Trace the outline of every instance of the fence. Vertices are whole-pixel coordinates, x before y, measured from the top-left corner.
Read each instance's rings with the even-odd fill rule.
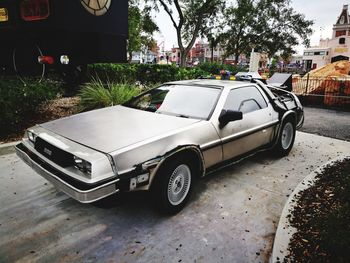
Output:
[[[308,104],[313,104],[333,108],[337,108],[350,111],[350,78],[330,77],[313,77],[308,74],[301,78],[293,78],[293,92],[300,98],[303,103]]]

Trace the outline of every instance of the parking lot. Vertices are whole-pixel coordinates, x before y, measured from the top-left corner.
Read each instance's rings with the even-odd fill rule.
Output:
[[[300,130],[309,133],[316,134],[343,140],[350,141],[350,112],[327,109],[308,107],[304,107],[305,121],[303,126]]]
[[[0,262],[31,262],[35,261],[44,262],[141,262],[268,262],[279,217],[288,196],[299,182],[311,171],[327,161],[341,155],[350,154],[350,143],[324,137],[298,132],[294,148],[288,157],[277,159],[266,153],[261,153],[240,163],[210,175],[200,181],[187,207],[176,216],[166,217],[159,215],[153,208],[147,195],[143,193],[119,195],[88,205],[81,204],[61,193],[39,176],[33,172],[13,154],[0,156]]]

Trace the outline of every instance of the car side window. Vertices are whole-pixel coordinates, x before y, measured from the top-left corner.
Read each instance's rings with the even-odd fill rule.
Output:
[[[224,106],[224,109],[229,110],[239,111],[243,112],[243,114],[251,112],[262,109],[267,107],[267,104],[264,98],[260,92],[256,87],[252,86],[248,86],[248,87],[237,88],[230,91]]]
[[[249,100],[242,101],[240,106],[238,110],[239,112],[240,110],[243,114],[246,113],[252,112],[257,110],[261,109],[260,105],[253,99],[249,99]]]

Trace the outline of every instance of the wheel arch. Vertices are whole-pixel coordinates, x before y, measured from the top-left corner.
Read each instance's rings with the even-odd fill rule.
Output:
[[[152,185],[157,177],[158,172],[162,167],[175,158],[177,158],[180,156],[186,156],[194,159],[196,167],[198,170],[198,177],[203,177],[205,174],[205,163],[203,155],[199,147],[200,146],[192,145],[185,145],[177,147],[176,148],[168,152],[160,158],[158,159],[160,160],[154,169],[153,174],[154,172],[154,177],[151,183]]]
[[[282,125],[284,121],[288,119],[291,119],[292,120],[294,125],[296,125],[297,121],[297,115],[295,111],[291,110],[290,110],[286,112],[285,112],[282,117],[281,119],[281,123]]]
[[[291,119],[292,120],[294,125],[296,125],[297,121],[297,113],[292,110],[288,110],[290,111],[286,111],[280,118],[280,121],[277,129],[276,130],[274,137],[273,143],[271,148],[274,148],[276,145],[281,135],[282,131],[283,124],[287,119]]]

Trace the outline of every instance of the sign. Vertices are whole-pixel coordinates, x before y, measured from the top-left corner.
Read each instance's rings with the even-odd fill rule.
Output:
[[[336,53],[344,53],[348,52],[348,48],[344,47],[337,47],[339,48],[335,48],[334,51]]]
[[[260,55],[261,54],[253,51],[255,50],[253,50],[250,55],[250,61],[249,68],[249,72],[257,72],[259,68]]]
[[[111,4],[111,0],[80,0],[82,4],[89,13],[96,16],[100,16],[105,14],[108,11]]]
[[[4,22],[8,21],[8,13],[6,8],[0,8],[0,22]]]

